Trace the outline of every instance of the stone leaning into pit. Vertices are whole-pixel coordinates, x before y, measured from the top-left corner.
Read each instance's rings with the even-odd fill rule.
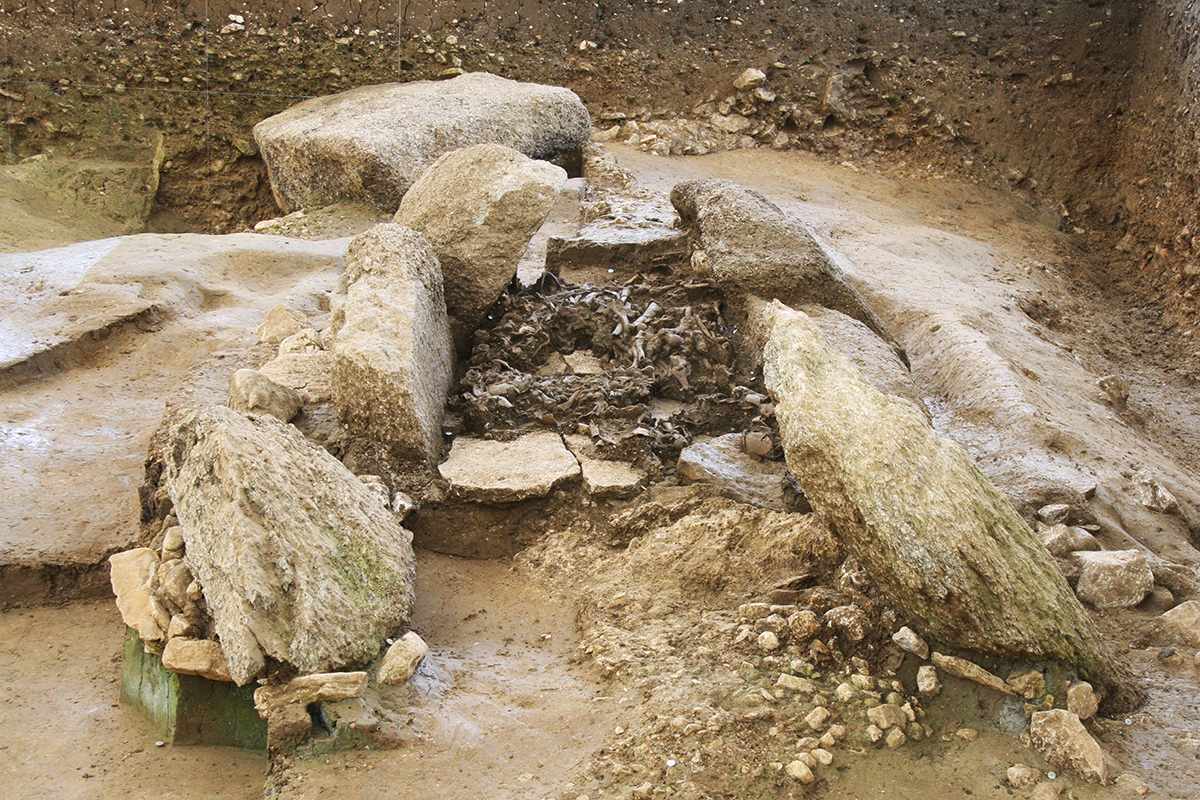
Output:
[[[811,303],[840,312],[863,323],[887,342],[895,341],[889,331],[840,268],[834,264],[809,232],[762,195],[727,180],[694,180],[676,184],[671,193],[671,201],[679,213],[684,226],[695,232],[696,244],[705,254],[705,260],[718,284],[728,292],[742,296],[755,295],[792,304]]]
[[[1048,553],[1008,501],[990,484],[961,446],[935,433],[921,412],[910,403],[880,393],[842,356],[833,350],[809,318],[779,303],[751,303],[751,314],[769,334],[763,360],[766,384],[774,398],[788,465],[816,510],[831,520],[843,541],[904,615],[924,620],[927,633],[953,645],[1014,658],[1059,660],[1076,666],[1087,676],[1120,695],[1122,704],[1140,699],[1138,687],[1103,646],[1098,633]],[[999,680],[998,691],[1012,691]]]
[[[508,147],[495,144],[481,144],[448,153],[437,160],[407,191],[392,221],[421,233],[430,243],[441,265],[445,299],[454,341],[461,352],[469,347],[471,337],[491,306],[516,275],[517,265],[529,242],[550,211],[567,176],[563,169],[543,161],[535,161]]]

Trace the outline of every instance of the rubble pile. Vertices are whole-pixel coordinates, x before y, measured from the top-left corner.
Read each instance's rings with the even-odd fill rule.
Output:
[[[760,382],[735,374],[735,355],[731,342],[731,326],[724,316],[722,294],[709,283],[638,276],[618,286],[574,285],[549,277],[533,288],[504,296],[494,309],[495,323],[479,332],[450,409],[461,414],[461,433],[507,439],[533,425],[590,436],[605,452],[634,454],[648,450],[657,459],[657,472],[672,472],[680,451],[698,434],[718,435],[730,431],[773,431],[773,410]]]

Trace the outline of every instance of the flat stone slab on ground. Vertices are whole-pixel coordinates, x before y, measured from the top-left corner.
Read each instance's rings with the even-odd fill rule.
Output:
[[[460,500],[491,503],[504,503],[545,496],[557,485],[581,474],[580,464],[564,445],[561,436],[554,432],[537,432],[524,435],[513,441],[505,442],[464,437],[456,440],[448,458],[440,467],[441,474],[450,482],[453,494]]]
[[[763,461],[744,452],[741,445],[743,434],[733,433],[717,437],[708,441],[689,445],[680,454],[678,474],[689,481],[714,485],[725,489],[741,502],[786,511],[785,487],[787,479],[785,465],[779,462]]]

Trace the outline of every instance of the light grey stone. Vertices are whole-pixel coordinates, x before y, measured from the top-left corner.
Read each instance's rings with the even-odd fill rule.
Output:
[[[396,456],[435,464],[442,450],[442,420],[453,369],[453,356],[439,265],[428,242],[418,233],[400,225],[384,223],[355,238],[349,246],[345,271],[338,287],[331,327],[334,331],[331,389],[332,401],[352,435],[382,443]]]
[[[406,533],[366,486],[323,449],[309,442],[295,429],[269,416],[249,417],[216,405],[184,412],[172,425],[164,445],[167,484],[185,537],[188,563],[199,581],[234,681],[241,686],[260,674],[268,657],[304,672],[321,672],[369,662],[378,654],[385,637],[405,623],[412,607],[415,561]]]
[[[406,192],[393,221],[421,233],[430,242],[441,266],[446,304],[456,344],[463,349],[491,306],[515,276],[519,260],[531,238],[549,213],[567,176],[565,170],[544,161],[535,161],[510,148],[495,144],[480,144],[442,155]]]
[[[711,484],[721,488],[738,501],[777,510],[787,510],[785,490],[787,482],[787,471],[784,463],[761,460],[746,453],[742,445],[744,434],[732,433],[688,445],[681,451],[676,474],[687,481]]]
[[[260,342],[270,344],[279,344],[287,338],[301,332],[310,326],[307,317],[301,312],[282,304],[277,304],[268,311],[264,320],[256,330]]]
[[[269,414],[287,423],[299,412],[303,405],[303,399],[295,389],[279,384],[256,370],[250,369],[239,369],[230,377],[228,405],[232,410],[244,413],[259,414]]]
[[[484,73],[469,73],[444,81],[417,81],[361,87],[335,95],[311,99],[256,124],[254,134],[266,163],[276,199],[285,211],[323,207],[340,200],[365,200],[386,213],[394,213],[406,191],[434,161],[445,153],[476,144],[493,143],[508,146],[531,158],[567,164],[578,162],[579,153],[591,136],[591,118],[579,98],[568,89],[513,81]]]
[[[1029,733],[1033,746],[1049,761],[1055,765],[1075,771],[1087,780],[1099,783],[1106,782],[1108,773],[1103,750],[1074,713],[1060,709],[1041,712],[1035,712],[1032,716]]]
[[[1080,569],[1075,591],[1081,599],[1094,607],[1107,609],[1132,607],[1140,603],[1154,586],[1154,575],[1145,557],[1136,549],[1118,551],[1076,552],[1071,555],[1071,559]]]
[[[544,496],[560,483],[578,477],[581,473],[578,461],[564,445],[561,436],[553,432],[544,431],[526,434],[510,442],[461,437],[456,440],[447,460],[440,466],[441,475],[450,482],[452,493],[461,500],[491,503],[504,503]]]
[[[381,660],[376,675],[377,681],[382,684],[395,684],[404,683],[411,679],[428,653],[429,647],[417,633],[409,631],[397,640],[390,646]]]

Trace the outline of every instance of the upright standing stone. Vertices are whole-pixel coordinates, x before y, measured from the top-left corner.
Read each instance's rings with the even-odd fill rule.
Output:
[[[441,451],[442,417],[452,375],[453,358],[440,269],[430,245],[420,234],[400,225],[384,223],[358,236],[350,243],[345,270],[333,302],[333,361],[330,378],[332,401],[352,434],[382,442],[396,457],[436,464]]]

